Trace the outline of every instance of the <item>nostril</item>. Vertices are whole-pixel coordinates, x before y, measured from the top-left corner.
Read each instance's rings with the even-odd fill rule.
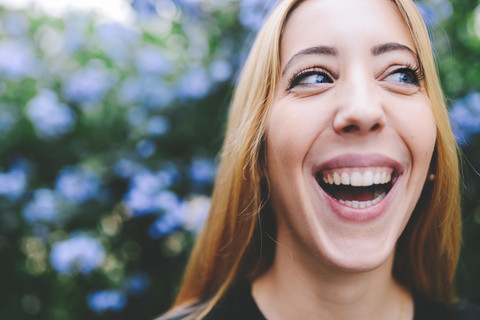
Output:
[[[354,132],[358,127],[356,125],[352,124],[350,125],[349,125],[343,128],[343,132],[347,133],[352,132]]]
[[[371,131],[375,131],[380,128],[380,124],[377,123],[375,124],[371,127]]]

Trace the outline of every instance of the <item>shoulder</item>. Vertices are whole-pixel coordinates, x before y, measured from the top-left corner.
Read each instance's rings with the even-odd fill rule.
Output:
[[[196,302],[198,303],[194,303],[184,306],[178,307],[169,311],[154,320],[189,320],[198,319],[198,315],[205,309],[207,303]]]
[[[246,319],[253,320],[265,320],[252,297],[250,284],[246,283],[242,283],[231,288],[226,294],[210,311],[203,319],[206,320],[221,320],[225,319],[234,320],[242,320]]]
[[[259,310],[250,293],[250,285],[245,283],[231,287],[226,294],[209,310],[210,301],[199,303],[195,303],[188,306],[176,308],[156,319],[157,320],[196,320],[200,319],[205,320],[246,320],[265,320],[265,319]],[[204,312],[208,313],[204,316],[200,317]]]
[[[427,320],[431,319],[442,320],[476,320],[480,319],[480,307],[476,305],[468,303],[459,303],[452,305],[448,305],[433,301],[425,297],[415,296],[415,311],[414,320]]]

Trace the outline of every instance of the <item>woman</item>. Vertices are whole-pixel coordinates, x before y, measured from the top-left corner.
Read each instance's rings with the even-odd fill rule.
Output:
[[[473,312],[451,306],[455,297],[453,280],[459,254],[460,228],[459,175],[456,148],[437,76],[427,31],[414,3],[409,0],[285,0],[280,3],[259,32],[238,84],[232,106],[209,218],[192,254],[180,292],[168,319],[462,319]]]

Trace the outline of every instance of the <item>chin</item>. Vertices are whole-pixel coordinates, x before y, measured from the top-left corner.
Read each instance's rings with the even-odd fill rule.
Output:
[[[377,251],[373,252],[372,248],[365,248],[365,249],[358,247],[353,250],[345,250],[345,252],[337,252],[329,258],[327,258],[328,264],[333,268],[339,271],[349,273],[357,273],[373,271],[382,268],[387,267],[391,269],[394,253],[394,249],[385,249],[381,252]]]

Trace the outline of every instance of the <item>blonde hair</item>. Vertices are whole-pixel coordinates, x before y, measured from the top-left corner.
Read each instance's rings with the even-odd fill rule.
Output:
[[[240,77],[231,107],[218,173],[212,197],[210,213],[205,226],[196,243],[186,270],[182,286],[173,307],[203,302],[200,312],[194,317],[202,318],[234,283],[244,280],[252,280],[268,268],[273,260],[274,242],[267,237],[275,237],[275,218],[268,205],[268,181],[264,173],[264,141],[267,119],[278,80],[280,67],[280,54],[279,50],[282,32],[289,15],[303,0],[285,0],[280,2],[259,32]],[[424,74],[426,91],[432,103],[437,126],[437,136],[436,147],[431,165],[436,175],[435,182],[426,185],[410,221],[398,242],[393,273],[402,284],[437,301],[452,302],[454,297],[454,276],[459,254],[460,228],[459,174],[456,144],[452,134],[426,27],[413,2],[409,0],[392,0],[397,6],[410,30]]]

